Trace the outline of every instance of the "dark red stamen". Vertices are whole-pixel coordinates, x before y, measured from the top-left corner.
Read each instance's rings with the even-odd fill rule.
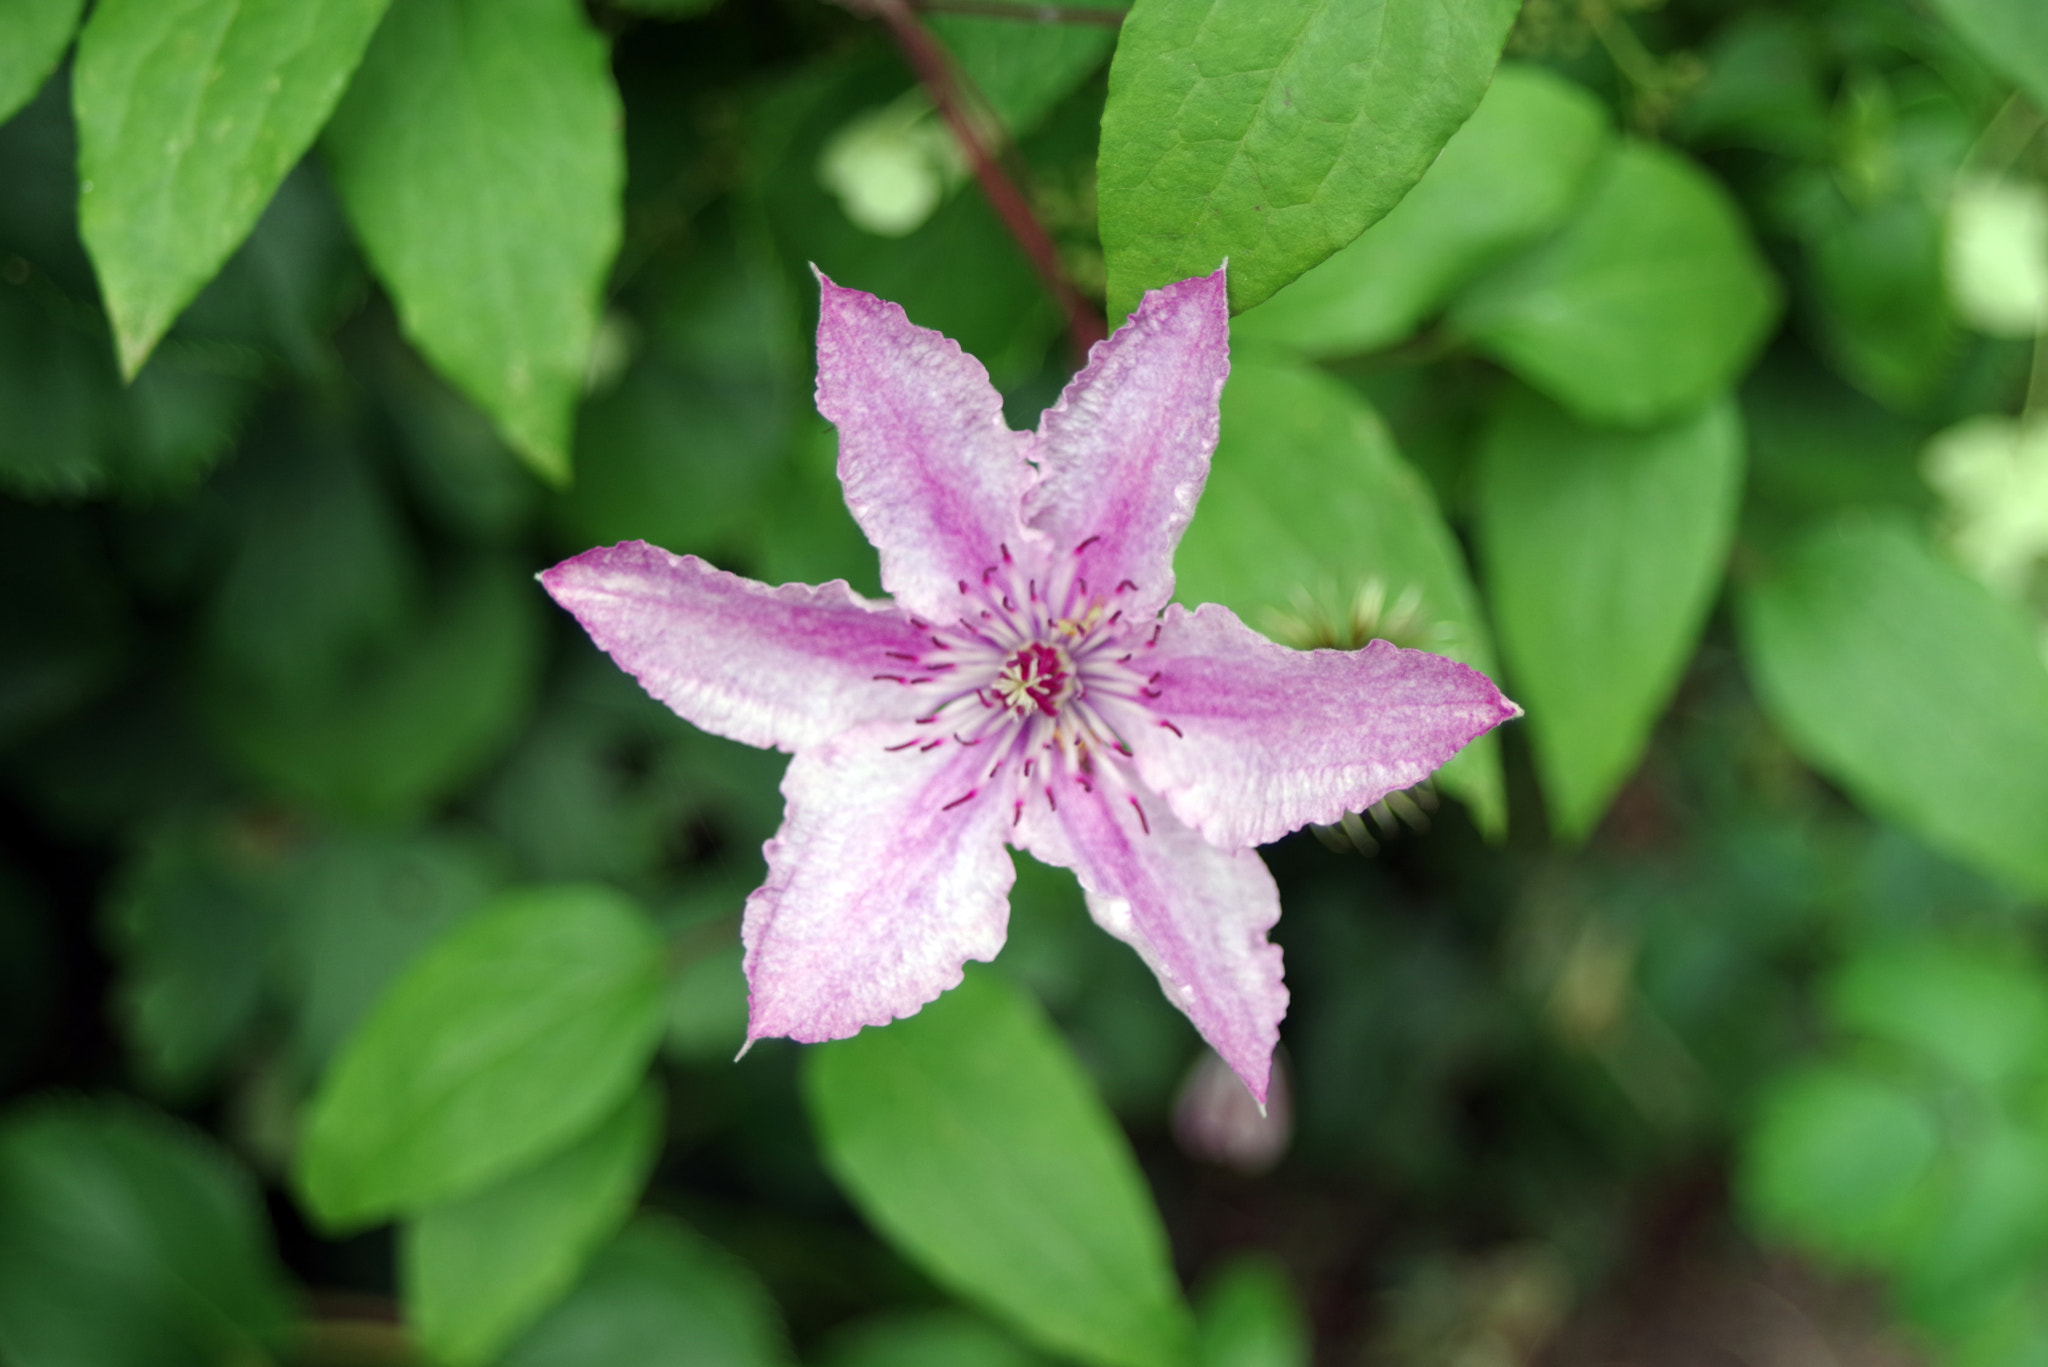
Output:
[[[1091,545],[1102,539],[1098,533],[1097,535],[1092,535],[1086,539],[1075,548],[1075,554],[1078,555],[1085,550]]]
[[[1164,719],[1160,719],[1157,724],[1169,730],[1178,737],[1184,739],[1184,733],[1173,723]]]
[[[1149,836],[1149,823],[1141,805],[1135,797],[1130,797],[1128,800],[1136,812],[1140,821],[1143,832]]]
[[[1119,583],[1115,591],[1121,593],[1127,590],[1136,590],[1139,586],[1133,581],[1126,579]]]
[[[941,810],[950,810],[963,804],[975,797],[978,790],[971,790],[966,794],[945,805]]]
[[[890,752],[896,752],[910,747],[919,743],[913,739],[894,746],[885,747],[885,751]]]

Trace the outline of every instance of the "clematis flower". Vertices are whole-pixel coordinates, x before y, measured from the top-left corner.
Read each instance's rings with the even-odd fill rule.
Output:
[[[742,928],[750,996],[749,1036],[825,1041],[909,1015],[961,980],[965,960],[991,960],[1004,942],[1013,869],[1005,843],[1077,874],[1095,922],[1139,952],[1171,999],[1262,1103],[1286,998],[1280,952],[1266,937],[1280,914],[1275,884],[1253,847],[1311,822],[1330,822],[1424,778],[1471,739],[1520,712],[1484,675],[1441,657],[1376,641],[1359,651],[1293,651],[1266,641],[1223,606],[1173,606],[1172,556],[1206,479],[1228,364],[1225,283],[1222,272],[1153,291],[1029,433],[1009,430],[984,369],[949,339],[911,324],[898,306],[821,278],[817,404],[840,433],[838,468],[849,508],[878,551],[890,602],[863,600],[844,583],[770,587],[640,542],[590,550],[543,573],[543,585],[648,692],[703,730],[788,752],[785,823],[765,848],[769,878],[748,900]]]

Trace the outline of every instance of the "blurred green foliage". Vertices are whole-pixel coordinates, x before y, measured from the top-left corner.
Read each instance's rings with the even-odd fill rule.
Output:
[[[812,268],[897,301],[984,361],[1018,427],[1056,398],[1076,360],[1053,301],[870,7],[792,0],[21,1],[0,12],[0,1151],[0,1358],[13,1367],[440,1364],[444,1367],[856,1367],[1608,1361],[1601,1325],[1636,1325],[1700,1264],[1751,1284],[1791,1258],[1873,1294],[1858,1323],[1958,1367],[2048,1362],[2048,455],[2048,34],[2039,0],[1460,0],[1142,0],[1089,13],[912,4],[970,92],[969,124],[1019,184],[1067,280],[1108,307],[1230,256],[1236,353],[1213,475],[1178,562],[1180,587],[1301,648],[1392,638],[1494,671],[1530,715],[1407,795],[1272,848],[1292,1002],[1271,1116],[1216,1102],[1194,1036],[1132,953],[1090,927],[1072,878],[1021,859],[1008,948],[919,1017],[818,1050],[745,1039],[738,917],[780,818],[780,757],[696,733],[646,697],[543,600],[532,573],[591,544],[641,537],[757,577],[879,587],[876,560],[838,499],[832,433],[811,408]]]

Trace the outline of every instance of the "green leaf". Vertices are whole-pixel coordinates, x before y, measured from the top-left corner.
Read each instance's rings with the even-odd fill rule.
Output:
[[[622,116],[604,45],[573,0],[396,0],[328,132],[324,147],[344,204],[375,269],[393,295],[406,333],[447,377],[492,416],[510,443],[539,473],[560,483],[568,480],[571,421],[598,321],[601,289],[619,241],[623,173]]]
[[[1943,269],[1944,224],[1933,208],[1918,195],[1905,195],[1839,216],[1814,231],[1809,245],[1815,321],[1830,359],[1856,386],[1895,409],[1911,412],[1927,407],[1953,368],[1958,339]]]
[[[250,231],[284,177],[305,153],[341,95],[390,0],[100,0],[80,35],[73,90],[80,142],[80,230],[93,261],[114,327],[122,374],[132,378],[164,332]]]
[[[1378,415],[1355,390],[1313,368],[1283,357],[1239,350],[1223,395],[1220,439],[1206,487],[1175,561],[1178,597],[1192,605],[1211,600],[1230,606],[1256,628],[1289,646],[1356,648],[1376,635],[1443,654],[1490,674],[1494,672],[1491,641],[1460,551],[1424,481],[1402,460]],[[1469,747],[1442,770],[1442,783],[1468,804],[1481,829],[1497,835],[1505,826],[1505,806],[1497,745],[1489,736]]]
[[[1694,647],[1720,579],[1739,508],[1744,442],[1736,407],[1725,399],[1679,422],[1646,431],[1591,428],[1525,390],[1508,398],[1485,441],[1477,472],[1477,512],[1483,566],[1513,692],[1528,714],[1527,724],[1553,828],[1568,841],[1589,833],[1634,766]]]
[[[501,1367],[772,1367],[783,1367],[791,1361],[775,1307],[754,1276],[727,1254],[671,1219],[642,1215],[596,1257],[578,1287],[505,1355]]]
[[[1929,550],[1907,526],[1890,520],[1858,519],[1813,530],[1741,595],[1745,656],[1766,709],[1797,751],[1878,815],[1900,822],[1936,846],[2041,896],[2048,888],[2048,686],[2034,634],[2018,612]]]
[[[1579,212],[1556,236],[1475,283],[1452,307],[1451,325],[1529,382],[1591,422],[1645,427],[1690,413],[1733,386],[1769,332],[1777,311],[1777,288],[1726,191],[1694,163],[1658,146],[1632,141],[1619,144],[1599,170]]]
[[[1081,85],[1108,57],[1118,40],[1116,25],[1075,22],[1033,22],[1026,18],[986,18],[965,14],[933,13],[924,22],[942,42],[1014,140],[1032,132],[1056,104]],[[1099,7],[1113,13],[1118,5],[1106,2]]]
[[[539,608],[525,575],[497,560],[481,559],[461,568],[428,611],[398,640],[368,652],[308,690],[268,690],[244,678],[222,677],[206,699],[211,723],[224,748],[256,779],[290,800],[340,815],[374,819],[409,818],[460,786],[493,756],[528,710],[540,662]]]
[[[223,1363],[269,1361],[289,1325],[284,1286],[268,1245],[264,1207],[246,1175],[200,1135],[161,1116],[119,1103],[47,1102],[14,1111],[0,1127],[0,1355],[13,1367],[200,1367]]]
[[[36,94],[68,48],[84,6],[84,0],[14,0],[0,16],[0,123],[4,123]]]
[[[154,833],[123,876],[107,908],[107,924],[123,965],[117,1000],[130,1047],[150,1084],[170,1094],[188,1094],[211,1076],[254,1020],[284,917],[277,881],[280,850],[224,823],[176,822]]]
[[[1940,1065],[1955,1076],[1996,1094],[2039,1070],[2048,1054],[2048,983],[2032,960],[2020,955],[1967,950],[1936,942],[1907,945],[1871,953],[1851,961],[1829,979],[1825,996],[1829,1014],[1840,1029],[1901,1046]]]
[[[834,1333],[821,1357],[822,1367],[1044,1367],[1045,1360],[975,1316],[953,1309],[882,1312],[865,1318]]]
[[[1939,1139],[1934,1117],[1922,1101],[1888,1082],[1857,1071],[1821,1065],[1785,1075],[1770,1084],[1746,1141],[1737,1182],[1745,1207],[1764,1230],[1852,1266],[1883,1265],[1910,1243],[1924,1224]]]
[[[576,484],[556,505],[556,515],[568,538],[578,544],[612,544],[629,538],[716,556],[750,525],[776,516],[756,509],[760,492],[782,459],[796,409],[783,386],[740,380],[716,381],[679,373],[663,364],[636,365],[615,390],[588,404],[578,431]],[[678,444],[677,432],[691,432],[690,442]]]
[[[1232,307],[1248,309],[1345,245],[1396,205],[1480,101],[1519,5],[1509,0],[1139,0],[1125,21],[1111,69],[1099,157],[1100,223],[1109,276],[1109,317],[1119,320],[1135,307],[1143,290],[1214,271],[1228,256]]]
[[[1201,1330],[1199,1360],[1201,1367],[1306,1367],[1311,1358],[1310,1336],[1305,1314],[1284,1267],[1266,1254],[1236,1255],[1211,1277],[1203,1289],[1198,1306]]]
[[[808,1052],[805,1093],[827,1165],[871,1222],[938,1281],[1001,1317],[1051,1350],[1106,1367],[1180,1367],[1189,1355],[1192,1325],[1173,1273],[1163,1229],[1126,1142],[1068,1050],[1031,1000],[989,973],[971,971],[962,985],[908,1019]]]
[[[0,428],[0,488],[33,500],[72,500],[118,492],[143,498],[187,493],[229,449],[255,390],[247,375],[211,364],[215,357],[166,349],[125,389],[104,340],[79,327],[78,316],[60,302],[9,287],[0,291],[0,408],[9,418]]]
[[[1994,1118],[1971,1134],[1929,1223],[1904,1248],[1899,1262],[1905,1302],[1917,1319],[1944,1328],[1942,1322],[1977,1317],[2008,1280],[2035,1274],[2048,1247],[2048,1135]]]
[[[284,978],[296,1010],[291,1039],[292,1059],[299,1077],[315,1078],[405,967],[446,931],[479,909],[504,878],[490,850],[471,840],[437,831],[407,838],[368,833],[327,836],[297,860],[288,881],[291,916],[284,947]]]
[[[1965,39],[1981,60],[2023,89],[2038,109],[2048,109],[2048,11],[2033,0],[1932,0],[1932,7]]]
[[[420,1345],[438,1362],[451,1367],[471,1367],[491,1361],[572,1284],[595,1249],[609,1239],[630,1212],[660,1146],[661,1096],[652,1083],[643,1086],[617,1113],[575,1144],[489,1187],[449,1203],[430,1207],[405,1226],[401,1246],[405,1306]]]
[[[1581,198],[1593,169],[1612,140],[1607,113],[1599,101],[1577,84],[1537,67],[1504,63],[1472,117],[1455,134],[1413,190],[1359,238],[1235,321],[1232,336],[1285,344],[1317,357],[1362,353],[1399,340],[1444,306],[1455,292],[1479,273],[1561,225]]]
[[[422,1209],[478,1190],[574,1142],[623,1101],[636,1083],[657,1041],[662,1021],[660,944],[636,906],[601,886],[564,886],[510,891],[458,927],[407,970],[343,1049],[310,1106],[295,1177],[309,1209],[325,1227],[340,1229]]]

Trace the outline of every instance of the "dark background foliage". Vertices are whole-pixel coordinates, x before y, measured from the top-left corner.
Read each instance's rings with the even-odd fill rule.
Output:
[[[1526,0],[1482,111],[1397,211],[1348,248],[1246,242],[1280,293],[1240,316],[1216,478],[1180,561],[1182,585],[1301,647],[1390,636],[1496,669],[1531,717],[1432,786],[1264,851],[1283,890],[1285,1104],[1256,1126],[1133,954],[1090,926],[1070,878],[1022,863],[1008,948],[953,1009],[1019,1025],[1019,1105],[1064,1106],[1067,1051],[1127,1136],[1193,1298],[1204,1364],[1942,1361],[1997,1367],[2048,1360],[2048,982],[2038,918],[2048,887],[2048,394],[2037,342],[2048,292],[2048,43],[2027,2]],[[837,499],[831,431],[810,407],[811,264],[901,305],[985,361],[1018,427],[1053,400],[1076,362],[1069,325],[880,19],[804,0],[525,5],[589,66],[523,78],[525,98],[624,146],[617,252],[568,199],[498,213],[607,277],[553,409],[495,386],[420,245],[469,209],[399,203],[408,164],[395,21],[420,39],[454,0],[398,0],[321,142],[125,385],[95,263],[79,233],[81,76],[102,1],[81,48],[0,129],[0,1219],[0,1357],[19,1366],[255,1362],[988,1364],[1169,1359],[1062,1338],[1059,1308],[1006,1303],[889,1221],[856,1167],[825,1069],[782,1040],[730,1061],[744,1031],[737,916],[780,815],[779,757],[699,734],[644,697],[530,582],[535,570],[592,545],[639,537],[768,581],[842,579],[879,593],[874,556]],[[1170,277],[1163,208],[1128,189],[1127,149],[1163,114],[1110,102],[1116,25],[929,13],[1074,297],[1093,310]],[[591,1046],[547,1074],[549,1134],[482,1124],[454,1139],[461,1183],[401,1148],[440,1122],[347,1100],[336,1058],[488,1029],[491,991]],[[501,1181],[566,1214],[544,1230],[479,1209]],[[497,927],[524,904],[590,995]],[[402,982],[427,1024],[375,1045]],[[1356,191],[1392,203],[1435,152]],[[507,1272],[447,1252],[464,1239],[514,1249]],[[896,1064],[843,1051],[854,1096]],[[1154,42],[1165,3],[1134,12],[1123,42]],[[913,1147],[939,1112],[884,1112]],[[992,1247],[1028,1286],[1038,1251]],[[1340,243],[1372,215],[1339,202]]]

